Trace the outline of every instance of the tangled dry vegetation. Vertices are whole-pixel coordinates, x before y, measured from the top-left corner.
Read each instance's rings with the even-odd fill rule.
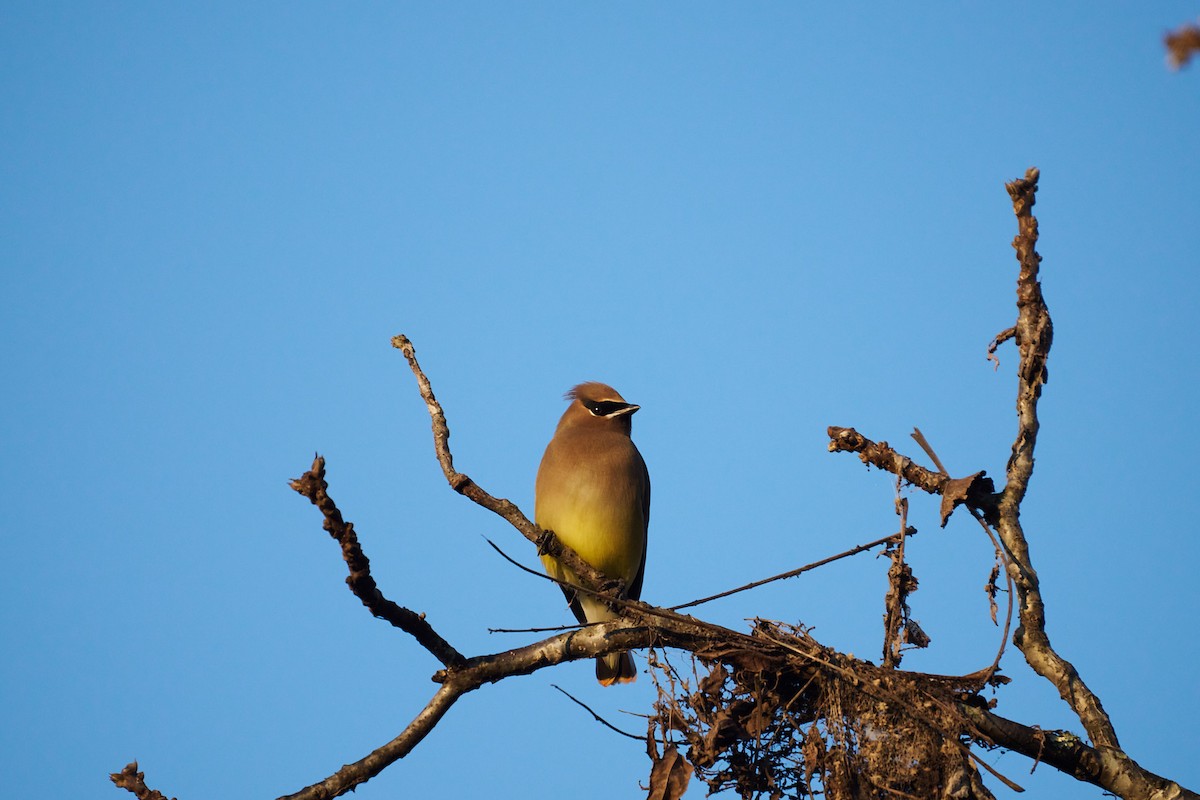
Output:
[[[659,694],[648,732],[653,763],[652,788],[692,771],[714,792],[732,790],[745,799],[824,796],[828,798],[914,797],[925,798],[990,798],[970,755],[970,744],[987,746],[961,708],[964,703],[988,707],[980,692],[1007,679],[983,674],[956,678],[899,671],[860,661],[821,645],[805,631],[776,622],[757,620],[751,635],[762,647],[721,648],[689,654],[687,673],[671,662],[666,654],[652,651],[649,665]],[[658,797],[679,796],[669,786]],[[685,763],[676,756],[681,746],[687,754]]]

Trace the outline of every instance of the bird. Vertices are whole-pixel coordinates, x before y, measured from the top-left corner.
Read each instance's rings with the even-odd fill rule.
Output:
[[[647,466],[631,438],[631,417],[641,407],[628,402],[612,387],[598,382],[585,382],[573,387],[563,398],[570,401],[540,462],[535,485],[535,522],[540,528],[551,531],[586,562],[608,578],[621,581],[626,599],[640,599],[645,568],[651,488]],[[578,577],[552,557],[542,555],[545,572],[558,581],[578,622],[593,623],[614,619],[617,615],[602,601],[575,591],[565,584],[580,583]],[[618,652],[596,658],[596,678],[603,686],[636,681],[636,668],[630,652]]]

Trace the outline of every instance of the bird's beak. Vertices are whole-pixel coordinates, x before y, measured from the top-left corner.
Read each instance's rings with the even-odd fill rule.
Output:
[[[640,409],[640,405],[630,404],[614,413],[613,416],[627,415],[631,415]]]

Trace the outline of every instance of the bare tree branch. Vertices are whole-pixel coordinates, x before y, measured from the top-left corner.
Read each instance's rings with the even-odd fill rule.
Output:
[[[591,707],[584,703],[556,684],[551,684],[552,687],[564,695],[573,702],[581,707],[591,714],[595,721],[600,723],[614,732],[622,736],[639,741],[643,741],[644,737],[632,734],[622,730],[606,720],[594,711]]]
[[[993,481],[982,471],[956,480],[943,472],[933,472],[894,450],[887,442],[874,442],[852,428],[831,426],[826,429],[830,440],[828,447],[829,452],[857,452],[862,462],[893,474],[928,493],[942,496],[942,522],[943,528],[953,509],[963,503],[982,512],[986,520],[994,519],[996,508]]]
[[[340,511],[327,493],[328,484],[325,480],[325,462],[321,456],[316,456],[310,470],[290,483],[291,488],[306,497],[319,508],[324,517],[323,527],[340,544],[344,559],[350,571],[346,581],[350,589],[375,616],[410,634],[445,666],[461,663],[465,658],[434,630],[424,616],[399,605],[383,596],[371,575],[369,560],[362,550],[352,523],[345,522]]]
[[[964,704],[961,709],[973,722],[977,731],[997,746],[1022,754],[1037,762],[1044,763],[1078,780],[1092,784],[1120,797],[1148,800],[1196,800],[1200,796],[1175,782],[1143,769],[1121,752],[1108,748],[1093,748],[1069,732],[1032,727],[1010,720],[974,705]]]
[[[1031,210],[1035,203],[1039,170],[1031,166],[1023,179],[1017,179],[1006,184],[1018,223],[1018,233],[1012,242],[1020,267],[1017,284],[1017,300],[1018,316],[1014,335],[1021,359],[1017,372],[1019,380],[1017,404],[1019,427],[1007,468],[1007,483],[1000,502],[1014,505],[1023,500],[1034,466],[1033,453],[1039,428],[1036,408],[1044,385],[1048,380],[1047,361],[1053,337],[1053,327],[1039,281],[1041,256],[1037,253],[1038,223]]]
[[[761,626],[748,635],[686,616],[638,603],[621,619],[568,632],[506,652],[474,657],[439,674],[440,688],[423,711],[397,737],[358,762],[343,767],[328,778],[280,800],[327,800],[350,791],[411,751],[435,725],[459,697],[491,683],[565,663],[621,650],[660,647],[680,649],[729,664],[738,674],[758,673],[817,694],[831,680],[862,689],[882,703],[905,704],[888,690],[891,681],[918,682],[928,702],[957,708],[989,743],[1036,758],[1039,750],[1031,744],[1030,729],[979,708],[979,701],[964,703],[954,699],[963,687],[980,687],[986,675],[948,677],[886,671],[820,646],[809,637],[782,636],[777,629]],[[1166,780],[1144,770],[1121,754],[1109,753],[1099,755],[1101,768],[1081,767],[1075,750],[1063,750],[1062,756],[1041,757],[1046,764],[1110,791],[1133,786],[1175,787],[1171,794],[1121,794],[1151,800],[1196,797]],[[1083,745],[1079,753],[1097,752]]]
[[[1013,242],[1020,268],[1017,284],[1017,317],[1015,338],[1019,354],[1017,403],[1018,431],[1007,466],[1007,484],[998,497],[996,529],[1010,557],[1007,565],[1017,590],[1019,623],[1013,640],[1033,669],[1053,684],[1078,717],[1095,746],[1119,748],[1117,735],[1098,697],[1084,683],[1074,666],[1054,650],[1045,629],[1045,613],[1039,579],[1032,563],[1029,546],[1020,521],[1020,505],[1026,493],[1034,466],[1034,450],[1039,429],[1037,405],[1048,376],[1046,364],[1053,337],[1053,328],[1039,280],[1041,256],[1037,253],[1038,223],[1031,210],[1035,202],[1039,171],[1031,166],[1024,177],[1006,184],[1018,222],[1018,233]]]

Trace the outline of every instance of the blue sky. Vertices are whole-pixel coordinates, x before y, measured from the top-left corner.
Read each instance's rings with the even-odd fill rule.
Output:
[[[655,483],[645,599],[674,604],[807,563],[894,530],[892,481],[826,449],[825,426],[848,425],[918,456],[908,431],[921,426],[951,472],[1001,475],[1015,429],[1012,345],[997,373],[983,359],[988,340],[1014,320],[1013,216],[1003,183],[1037,164],[1045,291],[1056,327],[1036,470],[1023,518],[1047,598],[1050,637],[1103,699],[1130,754],[1148,768],[1200,788],[1194,741],[1197,583],[1191,569],[1195,367],[1200,73],[1166,69],[1161,34],[1197,16],[1195,3],[974,5],[618,4],[5,4],[0,11],[0,231],[3,484],[7,491],[0,613],[1,758],[11,796],[117,797],[105,775],[138,758],[151,785],[179,798],[270,797],[300,789],[395,736],[428,699],[435,662],[411,641],[370,617],[344,587],[344,567],[315,510],[286,486],[319,452],[327,457],[331,493],[357,528],[385,594],[423,613],[464,653],[496,652],[531,640],[486,629],[561,624],[570,618],[556,590],[499,560],[482,537],[533,565],[531,548],[503,523],[450,492],[434,461],[425,410],[391,335],[409,334],[449,416],[458,467],[530,512],[535,467],[574,382],[604,379],[641,407],[634,429]],[[602,691],[581,663],[487,688],[462,700],[422,746],[355,796],[634,797],[649,765],[640,746],[610,734],[549,687],[557,682],[624,727],[641,731],[651,683]],[[991,565],[990,545],[965,517],[939,531],[936,502],[912,495],[910,557],[922,585],[911,604],[934,645],[905,659],[911,669],[962,673],[990,664],[998,642],[981,589]],[[811,625],[826,644],[877,659],[886,564],[863,555],[803,577],[710,604],[703,615],[733,626],[754,615]],[[1079,728],[1049,687],[1010,649],[998,712],[1044,728]],[[989,755],[992,764],[1041,796],[1100,796],[1020,757]]]

